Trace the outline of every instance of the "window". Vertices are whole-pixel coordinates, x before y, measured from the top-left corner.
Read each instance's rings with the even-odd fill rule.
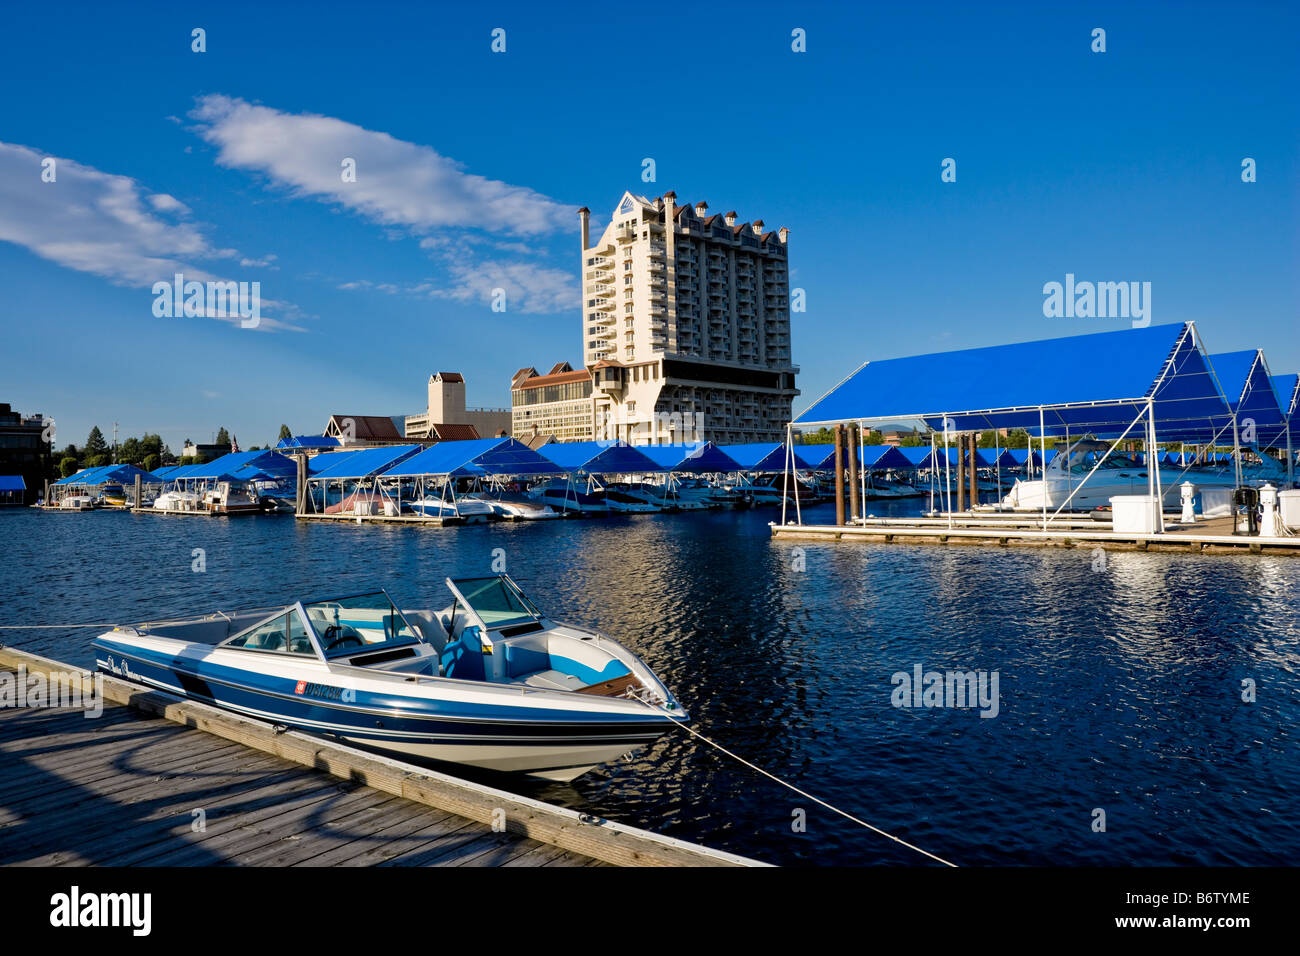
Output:
[[[306,629],[296,611],[289,611],[227,642],[224,646],[241,649],[314,656],[315,652]]]
[[[359,651],[413,644],[422,640],[383,591],[336,600],[311,603],[304,606],[327,656],[346,655]]]

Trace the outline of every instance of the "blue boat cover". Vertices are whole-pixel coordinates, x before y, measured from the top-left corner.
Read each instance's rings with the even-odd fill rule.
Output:
[[[539,453],[568,474],[634,474],[658,472],[662,470],[658,464],[635,447],[620,439],[616,442],[594,441],[550,443],[538,449]]]
[[[1226,413],[1226,402],[1209,370],[1191,323],[1136,328],[1007,345],[868,362],[796,418],[798,426],[862,420],[922,419],[932,428],[942,430],[947,417],[949,430],[966,431],[1020,426],[1038,434],[1040,408],[1048,435],[1070,430],[1076,434],[1119,435],[1144,408],[1149,396],[1154,400],[1158,432],[1170,424],[1208,420]]]
[[[427,476],[464,477],[551,475],[564,473],[558,465],[513,438],[494,438],[439,442],[384,472],[384,477],[404,477]]]
[[[717,473],[742,471],[741,466],[711,442],[697,442],[636,446],[638,450],[651,459],[665,471],[674,472]]]
[[[314,477],[321,472],[359,453],[359,449],[322,453],[309,458],[307,464],[309,477]]]
[[[240,470],[249,469],[244,475],[256,473],[256,477],[289,477],[296,474],[296,466],[292,459],[271,450],[259,450],[226,454],[210,462],[188,466],[170,476],[170,480],[240,480]]]

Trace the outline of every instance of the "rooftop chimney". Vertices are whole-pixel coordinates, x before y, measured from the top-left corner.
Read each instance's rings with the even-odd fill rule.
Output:
[[[708,206],[706,202],[700,201],[695,204],[695,212],[697,216],[703,217],[707,210]]]
[[[735,210],[724,213],[724,220],[727,226],[734,226],[737,214]]]

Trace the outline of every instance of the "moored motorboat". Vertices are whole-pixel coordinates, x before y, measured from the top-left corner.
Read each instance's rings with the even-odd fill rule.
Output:
[[[242,714],[391,754],[566,780],[648,744],[688,717],[667,688],[636,655],[605,635],[546,618],[507,575],[446,580],[454,601],[442,611],[402,610],[382,591],[333,599],[291,602],[282,606],[116,628],[94,640],[98,668],[103,672]]]

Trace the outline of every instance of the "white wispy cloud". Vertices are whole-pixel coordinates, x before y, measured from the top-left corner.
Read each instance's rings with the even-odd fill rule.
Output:
[[[153,193],[130,177],[105,172],[67,158],[52,157],[26,146],[0,142],[0,241],[11,242],[63,267],[97,275],[119,286],[148,288],[158,281],[169,281],[178,272],[196,281],[223,280],[198,263],[238,256],[237,250],[213,247],[200,225],[188,219],[189,208],[166,193]],[[53,158],[54,182],[42,180],[43,160]],[[261,324],[268,329],[293,327],[265,315]],[[263,309],[274,306],[285,312],[293,310],[286,304],[263,300]],[[152,308],[152,298],[142,298],[142,308]]]
[[[406,226],[417,231],[466,226],[513,235],[537,235],[572,226],[573,210],[535,191],[466,172],[462,165],[430,148],[328,116],[290,113],[217,94],[200,97],[191,115],[201,138],[218,148],[217,163],[227,167],[260,172],[298,194],[336,202],[382,224]],[[355,160],[356,182],[343,182],[343,160]]]
[[[428,146],[409,142],[326,115],[290,113],[215,93],[198,99],[190,116],[200,137],[217,148],[217,164],[260,174],[289,193],[342,207],[384,227],[387,239],[415,237],[442,273],[438,280],[422,281],[413,287],[361,280],[343,283],[339,289],[424,295],[464,302],[491,303],[496,288],[506,289],[510,310],[529,313],[553,313],[577,308],[580,298],[576,272],[552,267],[541,262],[551,255],[545,240],[576,230],[575,210],[531,189],[479,176]],[[355,161],[355,181],[344,181],[343,161]]]

